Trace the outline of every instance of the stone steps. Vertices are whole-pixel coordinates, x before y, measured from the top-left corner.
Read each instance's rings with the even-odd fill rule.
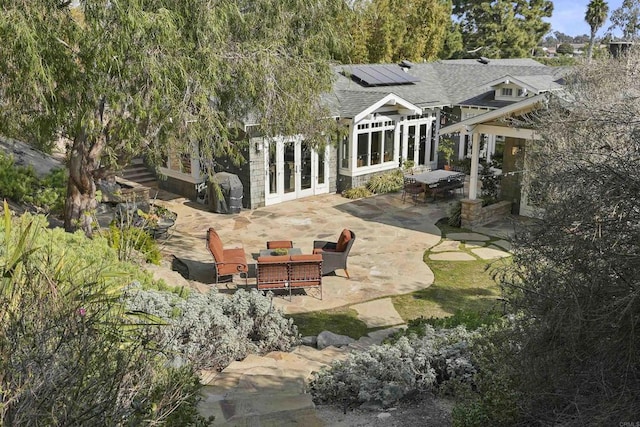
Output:
[[[155,173],[147,168],[142,159],[134,159],[127,167],[118,173],[119,177],[125,180],[140,184],[148,187],[157,188],[158,184],[158,181]]]
[[[301,345],[289,352],[274,351],[263,356],[250,355],[241,361],[234,361],[221,372],[201,372],[201,380],[204,385],[202,392],[203,398],[198,407],[201,416],[215,416],[214,426],[276,426],[280,427],[295,426],[324,426],[323,422],[317,417],[311,395],[307,393],[307,385],[314,372],[328,366],[334,361],[345,359],[351,351],[361,351],[374,344],[380,344],[385,337],[398,329],[392,329],[376,331],[343,348],[330,346],[321,350],[312,347]]]

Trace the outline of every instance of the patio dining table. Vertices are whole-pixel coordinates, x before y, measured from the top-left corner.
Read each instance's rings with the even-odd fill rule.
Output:
[[[429,186],[438,183],[441,179],[445,179],[460,176],[465,174],[461,172],[442,170],[444,169],[438,169],[413,175],[409,175],[406,177],[411,177],[417,182]]]

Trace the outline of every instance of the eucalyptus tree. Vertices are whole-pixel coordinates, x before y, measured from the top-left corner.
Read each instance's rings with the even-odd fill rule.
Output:
[[[609,9],[608,4],[603,0],[591,0],[588,5],[585,16],[585,21],[590,25],[590,33],[589,46],[587,56],[589,61],[592,57],[596,33],[604,24],[607,18]]]
[[[60,137],[68,141],[69,180],[65,210],[65,229],[72,230],[80,227],[90,234],[92,225],[88,214],[95,206],[95,180],[132,157],[144,153],[149,161],[158,164],[170,149],[186,153],[198,149],[206,164],[219,155],[242,161],[240,144],[236,143],[243,118],[250,117],[264,135],[302,133],[312,142],[325,124],[319,117],[328,117],[317,96],[331,87],[330,57],[341,49],[341,37],[335,26],[344,4],[341,0],[155,0],[80,0],[76,10],[67,0],[0,0],[0,133],[28,141],[44,149],[50,149]]]
[[[530,55],[539,42],[550,30],[550,24],[542,20],[551,16],[554,7],[550,0],[518,0],[514,1],[498,0],[488,1],[474,0],[454,0],[453,12],[460,19],[464,45],[467,50],[482,48],[482,55],[494,58],[525,57]]]
[[[635,40],[640,32],[640,0],[623,0],[621,6],[613,11],[610,17],[611,25],[608,30],[610,32],[615,29],[621,29],[624,39],[631,40]]]
[[[438,58],[443,50],[448,33],[453,29],[451,18],[452,5],[450,0],[357,0],[350,5],[351,23],[345,28],[351,35],[352,44],[347,57],[343,58],[344,62],[352,62],[373,63],[399,61],[405,59],[413,61],[432,60]]]

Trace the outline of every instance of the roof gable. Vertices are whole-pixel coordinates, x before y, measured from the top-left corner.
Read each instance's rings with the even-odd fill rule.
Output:
[[[359,113],[354,118],[354,122],[359,122],[380,108],[387,105],[390,106],[398,107],[398,110],[405,110],[404,114],[421,114],[422,110],[420,107],[416,106],[396,95],[392,93],[390,93],[378,101]]]
[[[518,76],[505,75],[487,84],[493,88],[505,84],[514,84],[519,87],[535,94],[537,94],[548,91],[561,88],[560,84],[556,83],[556,77],[549,75]]]

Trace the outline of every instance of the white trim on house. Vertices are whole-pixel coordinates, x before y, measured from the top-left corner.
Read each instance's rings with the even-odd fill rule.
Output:
[[[488,83],[489,86],[493,88],[494,87],[506,85],[506,87],[518,87],[524,89],[531,92],[535,94],[539,94],[539,88],[534,87],[516,78],[509,75],[507,75]]]
[[[515,114],[521,114],[535,109],[542,103],[546,101],[546,94],[540,94],[513,104],[469,118],[441,129],[442,134],[458,132],[472,135],[472,150],[469,195],[469,199],[474,201],[477,197],[478,177],[480,150],[480,134],[495,134],[531,140],[539,139],[533,130],[529,129],[492,125],[495,120]]]
[[[546,94],[541,94],[533,97],[524,99],[516,103],[475,116],[450,125],[440,129],[440,134],[448,134],[458,132],[467,132],[472,127],[479,124],[484,124],[509,115],[531,111],[537,108],[538,104],[546,102]]]
[[[395,106],[394,107],[399,105],[402,108],[397,108],[397,112],[402,115],[417,114],[421,114],[423,109],[392,93],[390,93],[358,114],[353,119],[353,123],[357,124],[364,119],[371,115],[385,105]]]

